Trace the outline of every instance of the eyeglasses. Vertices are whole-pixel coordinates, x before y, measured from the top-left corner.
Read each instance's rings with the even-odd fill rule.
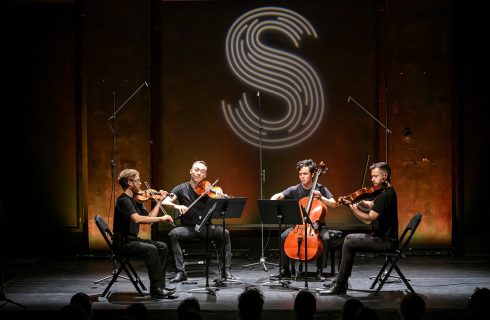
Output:
[[[136,183],[141,183],[140,179],[139,178],[137,179],[130,179],[130,181],[132,181]]]

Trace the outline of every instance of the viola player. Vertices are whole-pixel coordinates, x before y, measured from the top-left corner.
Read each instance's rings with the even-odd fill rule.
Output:
[[[308,198],[312,189],[313,188],[313,197],[326,206],[334,208],[338,207],[338,204],[329,190],[325,186],[318,183],[314,187],[313,184],[313,178],[317,164],[310,159],[306,159],[298,162],[296,168],[298,172],[300,183],[289,187],[282,192],[274,194],[270,200],[293,199],[299,201],[304,198]],[[314,228],[318,230],[319,235],[322,240],[324,250],[321,255],[317,260],[315,277],[320,280],[322,279],[323,269],[326,264],[328,243],[330,239],[328,230],[324,219],[321,221],[312,221],[314,224]],[[283,254],[283,259],[281,269],[274,277],[288,278],[291,277],[290,260],[286,254]],[[284,242],[294,227],[290,227],[284,231],[281,235],[283,246],[282,250],[284,250]]]
[[[339,272],[335,280],[330,283],[323,284],[328,290],[324,293],[337,295],[346,293],[347,289],[348,278],[350,277],[354,262],[355,252],[375,252],[390,251],[394,249],[398,246],[398,220],[397,195],[395,190],[391,184],[391,169],[387,162],[379,162],[371,165],[371,180],[374,186],[384,186],[373,200],[362,201],[358,203],[352,202],[344,197],[338,199],[347,204],[354,215],[362,222],[372,226],[372,233],[359,233],[347,235],[343,243],[342,250],[342,258]],[[369,209],[360,209],[361,204]]]
[[[206,204],[211,194],[203,194],[206,190],[205,186],[210,184],[205,180],[207,173],[207,164],[203,161],[195,161],[190,170],[190,181],[184,182],[174,187],[171,191],[171,195],[164,199],[163,204],[174,208],[180,215],[181,225],[175,228],[169,232],[170,244],[171,250],[174,256],[176,273],[175,277],[170,280],[171,284],[187,280],[183,259],[183,255],[180,243],[183,241],[188,241],[197,238],[206,239],[206,232],[207,228],[202,228],[200,232],[195,230],[195,226],[201,224],[204,217]],[[224,270],[221,270],[221,275],[223,279],[235,279],[231,272],[231,244],[229,231],[225,230],[225,238],[223,242],[223,227],[210,224],[208,236],[210,240],[217,240],[220,244],[225,246],[225,263]],[[215,197],[215,192],[212,197]]]
[[[145,207],[144,203],[136,200],[134,196],[141,192],[140,188],[141,184],[139,171],[133,169],[123,169],[118,176],[118,181],[124,191],[118,198],[115,206],[113,227],[114,235],[112,240],[115,250],[130,257],[143,257],[148,270],[148,274],[150,281],[150,293],[153,298],[158,299],[175,298],[179,296],[174,293],[175,287],[165,285],[165,267],[168,250],[167,245],[163,242],[138,237],[139,229],[139,225],[160,222],[174,223],[172,217],[168,215],[158,216],[161,198],[149,213]],[[160,190],[162,197],[167,195],[167,192]]]

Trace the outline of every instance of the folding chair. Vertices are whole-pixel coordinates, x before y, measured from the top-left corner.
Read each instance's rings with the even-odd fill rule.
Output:
[[[404,253],[408,246],[422,219],[422,215],[416,212],[409,222],[401,236],[399,242],[399,247],[391,252],[379,253],[385,256],[386,258],[385,262],[375,279],[370,288],[370,289],[374,289],[377,283],[380,282],[374,295],[378,295],[381,289],[384,285],[390,276],[393,269],[397,272],[400,278],[405,284],[408,289],[413,293],[416,293],[409,282],[398,267],[398,263],[401,258],[404,257]],[[385,272],[386,268],[388,270]]]
[[[108,246],[114,258],[119,265],[120,266],[117,270],[117,272],[113,273],[112,278],[110,282],[105,289],[101,296],[101,297],[105,297],[109,290],[112,286],[119,276],[122,270],[124,270],[128,277],[130,281],[133,285],[137,291],[139,295],[144,296],[142,290],[146,290],[146,288],[138,275],[130,262],[129,257],[119,254],[114,248],[112,241],[113,234],[102,216],[96,215],[94,219],[95,223]]]

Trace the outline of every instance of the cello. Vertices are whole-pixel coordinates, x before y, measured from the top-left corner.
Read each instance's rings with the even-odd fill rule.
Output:
[[[286,255],[290,258],[296,260],[310,261],[317,259],[323,250],[323,243],[319,234],[319,230],[315,230],[314,224],[319,221],[324,221],[326,215],[327,209],[326,205],[320,200],[314,198],[314,191],[320,174],[327,171],[326,166],[322,161],[316,170],[312,186],[309,197],[304,197],[299,201],[299,205],[304,223],[300,225],[296,225],[286,238],[284,244],[284,250]]]

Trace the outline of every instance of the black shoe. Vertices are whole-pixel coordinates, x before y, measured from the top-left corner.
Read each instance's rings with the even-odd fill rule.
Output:
[[[273,278],[280,278],[278,277],[285,278],[291,278],[291,272],[287,269],[283,269],[285,268],[281,269],[279,273],[272,275]]]
[[[153,299],[173,299],[178,297],[178,295],[173,292],[172,292],[165,290],[160,289],[150,290],[150,294]]]
[[[328,282],[323,283],[323,287],[328,288],[326,289],[330,289],[335,286],[337,282],[336,283],[336,279],[332,280],[334,281]]]
[[[346,294],[347,290],[347,284],[341,283],[336,283],[334,286],[322,293],[329,295],[339,295]]]
[[[236,280],[236,279],[231,272],[230,268],[225,268],[224,274],[222,271],[222,276],[221,274],[222,279],[229,280]]]
[[[177,272],[176,276],[170,280],[170,283],[174,283],[181,282],[187,280],[187,277],[185,273],[181,271],[179,272]]]
[[[324,279],[323,276],[323,274],[322,269],[318,268],[315,274],[315,278],[316,280],[320,280],[320,281]]]
[[[164,285],[162,285],[161,289],[164,290],[172,292],[176,291],[176,287],[170,284],[166,285],[168,284]]]

